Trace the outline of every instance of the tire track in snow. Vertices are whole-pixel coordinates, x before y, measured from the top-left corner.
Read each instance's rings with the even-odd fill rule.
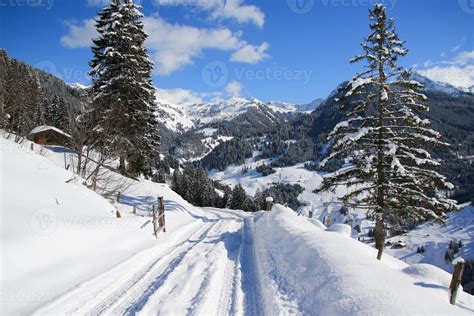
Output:
[[[198,241],[193,249],[189,251],[176,267],[169,273],[157,279],[126,314],[133,314],[137,313],[144,314],[184,314],[193,315],[197,314],[204,315],[225,315],[229,312],[231,299],[229,294],[232,290],[233,273],[227,274],[228,270],[233,271],[227,267],[234,264],[230,257],[239,250],[235,245],[240,229],[240,223],[234,219],[222,219],[209,231],[207,236]],[[226,284],[230,284],[230,289],[226,288]]]
[[[204,230],[203,228],[194,233],[178,248],[172,251],[160,265],[139,279],[130,286],[122,291],[122,295],[108,304],[97,313],[93,313],[94,315],[101,314],[114,315],[121,314],[125,314],[129,315],[134,314],[142,308],[147,299],[156,289],[160,287],[162,282],[178,267],[185,256],[198,244],[199,240],[203,239],[219,222],[214,220],[206,222]]]
[[[99,314],[108,306],[112,304],[121,295],[131,286],[153,270],[164,265],[175,255],[181,251],[185,251],[188,246],[187,241],[194,236],[210,228],[205,222],[196,229],[182,233],[185,237],[180,239],[179,243],[170,245],[166,247],[146,249],[140,252],[106,272],[97,276],[90,280],[83,283],[55,300],[47,305],[37,310],[35,314],[41,315],[58,314],[91,314],[95,315]],[[196,224],[188,226],[194,227]]]
[[[203,217],[204,223],[195,222],[176,234],[179,238],[167,239],[165,234],[161,245],[140,252],[110,270],[84,283],[37,311],[40,315],[63,314],[88,315],[147,314],[160,314],[217,315],[240,314],[259,315],[263,314],[253,244],[253,218],[230,212],[205,209],[209,216]]]

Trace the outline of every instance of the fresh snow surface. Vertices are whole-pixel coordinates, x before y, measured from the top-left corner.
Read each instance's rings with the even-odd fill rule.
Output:
[[[349,209],[349,215],[344,215],[339,212],[341,205],[337,197],[345,193],[345,187],[338,187],[335,193],[326,193],[316,194],[312,191],[320,186],[322,175],[318,172],[306,170],[303,164],[281,168],[275,168],[276,172],[265,177],[254,170],[257,166],[264,163],[268,164],[272,161],[268,159],[256,161],[250,157],[243,165],[231,165],[223,171],[210,171],[210,177],[229,185],[234,186],[240,183],[249,195],[254,195],[257,190],[262,191],[278,183],[300,184],[305,190],[298,196],[298,200],[303,204],[297,212],[304,216],[308,216],[310,211],[314,213],[312,220],[316,226],[324,225],[352,223],[352,237],[356,239],[360,236],[362,240],[367,240],[367,234],[370,229],[374,228],[375,222],[366,219],[366,211],[362,209]],[[448,213],[449,218],[445,225],[426,223],[404,235],[391,238],[386,240],[395,243],[402,240],[407,246],[401,249],[395,249],[390,246],[386,246],[386,252],[410,264],[423,263],[429,263],[451,273],[453,269],[452,264],[445,262],[444,258],[450,241],[461,241],[464,245],[458,255],[469,259],[473,259],[474,249],[474,206],[465,206],[458,212]],[[417,253],[417,248],[422,246],[426,249],[422,254]],[[354,229],[357,225],[362,229],[360,234]],[[243,174],[242,170],[249,170]]]
[[[323,231],[311,224],[306,218],[297,216],[292,210],[276,204],[271,211],[256,218],[254,238],[263,297],[265,314],[272,315],[287,314],[302,315],[471,315],[474,311],[474,298],[465,292],[459,293],[457,306],[449,306],[449,273],[428,265],[426,269],[415,267],[411,269],[408,265],[386,254],[381,261],[376,260],[376,250],[355,240],[333,232]]]
[[[449,305],[446,284],[449,274],[433,267],[416,266],[412,269],[405,263],[386,255],[382,262],[376,261],[374,249],[339,233],[325,230],[320,222],[296,215],[293,211],[276,204],[272,212],[245,213],[240,211],[193,207],[165,185],[144,181],[131,181],[120,197],[120,203],[106,200],[81,184],[83,180],[63,169],[63,153],[54,147],[49,151],[35,144],[33,152],[28,141],[21,145],[0,137],[1,187],[1,274],[0,285],[2,296],[0,314],[5,315],[119,315],[123,314],[162,315],[304,315],[362,314],[366,315],[441,314],[471,315],[474,310],[473,297],[461,292],[456,306]],[[147,210],[157,196],[165,196],[167,231],[154,238]],[[132,214],[133,204],[138,205],[138,217]],[[123,218],[114,217],[118,208]]]

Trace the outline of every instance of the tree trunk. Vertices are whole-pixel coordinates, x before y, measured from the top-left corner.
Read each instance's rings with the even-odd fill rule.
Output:
[[[122,155],[120,158],[120,160],[119,169],[121,174],[124,175],[126,175],[126,172],[125,159]]]
[[[381,260],[384,249],[385,239],[385,230],[383,220],[378,217],[376,219],[376,223],[374,231],[375,243],[376,249],[378,250],[377,259]]]

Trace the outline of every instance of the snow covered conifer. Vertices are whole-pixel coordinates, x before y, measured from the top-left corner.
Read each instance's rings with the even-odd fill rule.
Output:
[[[423,103],[428,98],[417,91],[422,85],[410,79],[410,72],[397,65],[398,58],[408,53],[394,29],[394,19],[387,19],[385,6],[378,4],[369,12],[371,34],[361,43],[364,53],[352,59],[351,63],[365,61],[366,67],[351,80],[343,89],[344,97],[340,98],[341,107],[347,114],[347,119],[337,124],[329,136],[332,146],[330,155],[321,162],[322,165],[339,158],[351,162],[351,164],[325,177],[321,187],[316,192],[334,190],[339,184],[348,187],[348,191],[341,199],[345,205],[367,209],[383,226],[398,231],[407,225],[430,219],[443,219],[444,212],[455,208],[453,202],[440,196],[435,189],[452,189],[452,185],[441,175],[433,169],[440,164],[432,158],[428,150],[434,146],[446,146],[439,133],[430,129],[430,122],[417,116],[417,112],[429,110]],[[379,259],[383,251],[383,242],[379,242]]]
[[[246,201],[247,197],[246,198],[246,193],[241,184],[237,184],[232,191],[231,200],[230,198],[229,208],[232,209],[238,209],[242,210]]]
[[[99,36],[94,42],[92,49],[94,56],[90,63],[92,69],[90,73],[93,79],[94,109],[92,117],[96,124],[96,131],[106,148],[120,157],[120,169],[122,173],[136,174],[150,171],[151,159],[155,153],[158,145],[157,124],[155,114],[155,91],[151,81],[152,63],[148,56],[144,43],[147,37],[141,19],[140,7],[127,0],[123,3],[119,0],[115,0],[102,10],[96,25]],[[128,171],[125,165],[128,161]]]

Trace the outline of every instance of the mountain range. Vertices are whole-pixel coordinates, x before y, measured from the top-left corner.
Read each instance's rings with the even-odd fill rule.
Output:
[[[270,159],[271,167],[286,166],[318,160],[327,147],[325,136],[328,131],[344,117],[335,100],[338,96],[338,87],[325,99],[316,99],[308,104],[295,104],[273,101],[264,101],[254,98],[234,97],[217,99],[207,102],[172,104],[163,100],[157,92],[157,115],[160,122],[159,129],[161,137],[161,153],[199,164],[209,169],[226,167],[252,157],[256,159]],[[449,85],[436,82],[415,73],[412,78],[424,84],[430,111],[423,114],[452,146],[448,150],[435,152],[444,162],[444,171],[456,185],[458,193],[463,195],[463,199],[474,198],[474,172],[471,164],[474,153],[474,96],[471,92]],[[19,94],[15,90],[16,85],[27,85],[28,81],[20,82],[23,75],[36,79],[38,86],[31,90],[31,95],[41,95],[47,103],[55,99],[60,104],[79,113],[89,101],[87,88],[79,84],[67,84],[52,75],[32,67],[20,61],[10,58],[5,51],[0,51],[0,72],[18,77],[17,83],[9,82],[5,76],[0,76],[0,91],[6,91],[7,97],[15,99]]]

